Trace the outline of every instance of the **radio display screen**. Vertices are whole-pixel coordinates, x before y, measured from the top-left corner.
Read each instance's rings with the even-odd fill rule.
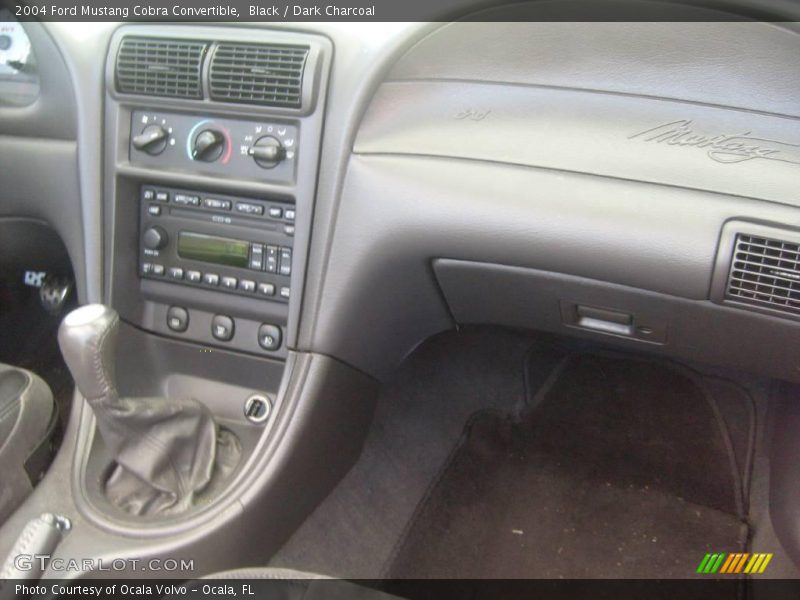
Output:
[[[191,259],[216,264],[242,268],[248,268],[249,248],[249,242],[227,238],[187,232],[179,233],[177,246],[178,254],[181,258]]]

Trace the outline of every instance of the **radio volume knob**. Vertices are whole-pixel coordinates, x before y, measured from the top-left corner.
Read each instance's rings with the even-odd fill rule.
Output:
[[[152,250],[159,250],[167,246],[169,238],[167,232],[160,227],[156,226],[153,226],[144,231],[143,238],[143,243],[146,248]]]

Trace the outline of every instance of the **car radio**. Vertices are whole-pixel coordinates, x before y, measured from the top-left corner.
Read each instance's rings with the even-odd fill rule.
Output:
[[[141,189],[139,273],[142,277],[287,303],[291,293],[290,283],[295,213],[294,204],[286,201],[244,198],[154,185],[143,185]]]

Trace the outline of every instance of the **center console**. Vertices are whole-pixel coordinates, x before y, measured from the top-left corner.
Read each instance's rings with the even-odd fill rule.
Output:
[[[280,424],[286,410],[281,392],[295,340],[303,290],[332,47],[326,37],[300,33],[228,27],[185,27],[178,25],[124,25],[112,35],[106,67],[104,220],[106,303],[118,312],[122,325],[117,356],[121,396],[193,398],[209,408],[220,428],[233,432],[243,446],[237,470],[187,514],[150,520],[161,525],[188,519],[230,495]],[[135,516],[126,515],[106,502],[102,488],[97,486],[108,466],[108,453],[100,436],[94,436],[76,466],[88,512],[106,525],[123,530]]]
[[[221,348],[281,360],[294,342],[306,260],[328,73],[332,50],[326,37],[295,33],[223,28],[188,28],[177,26],[124,26],[112,38],[106,69],[107,106],[106,113],[106,243],[108,296],[124,321],[148,332],[209,348]]]

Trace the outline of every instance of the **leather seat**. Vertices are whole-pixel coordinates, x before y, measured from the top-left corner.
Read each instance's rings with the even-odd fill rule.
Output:
[[[0,476],[2,480],[0,487],[0,523],[4,522],[29,494],[49,460],[51,454],[50,440],[55,422],[55,412],[53,396],[47,384],[40,378],[29,371],[0,363]]]
[[[349,581],[334,579],[324,575],[282,568],[262,567],[264,568],[245,568],[227,571],[209,575],[203,580],[215,580],[222,584],[226,581],[236,580],[241,581],[246,580],[251,582],[252,591],[258,598],[271,598],[287,600],[400,600],[399,598],[371,588],[358,585]]]

